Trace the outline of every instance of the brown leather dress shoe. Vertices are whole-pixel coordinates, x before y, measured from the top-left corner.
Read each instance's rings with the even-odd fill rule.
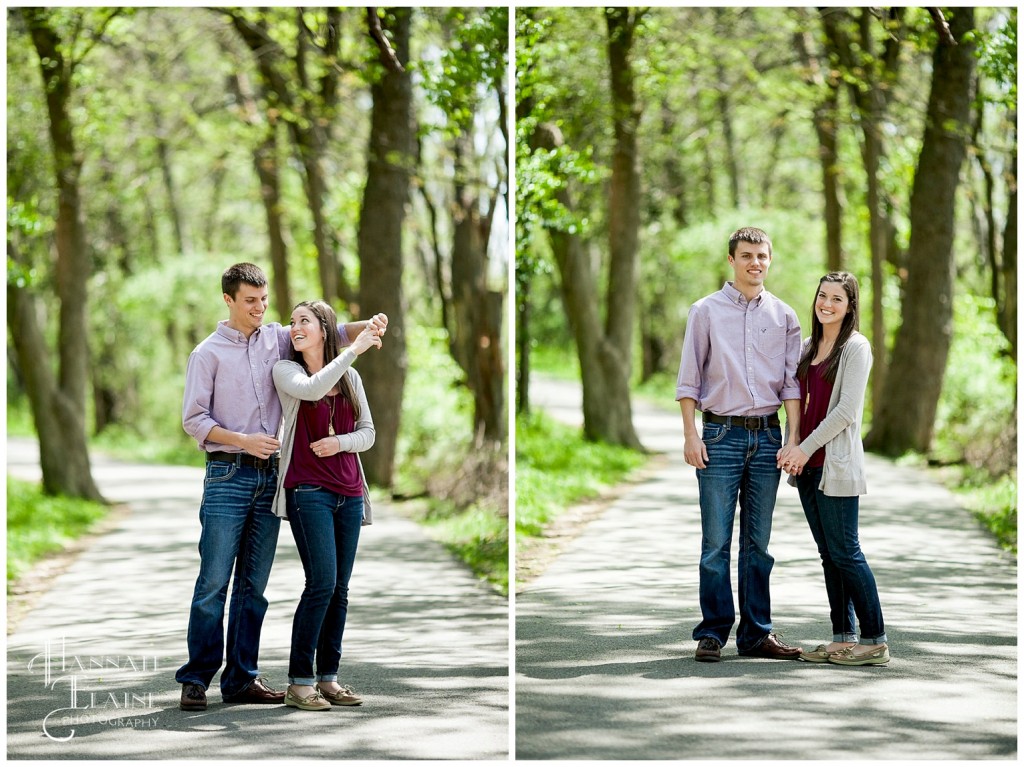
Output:
[[[180,709],[184,711],[201,711],[207,709],[207,699],[204,688],[200,684],[194,683],[183,683],[180,701]]]
[[[746,657],[758,657],[783,660],[798,660],[803,648],[790,646],[782,642],[775,633],[770,633],[762,642],[762,643],[752,650],[741,653],[740,654]]]
[[[224,698],[225,703],[240,704],[283,704],[285,699],[285,692],[275,690],[268,686],[262,677],[256,677],[244,690],[233,696]]]
[[[695,654],[695,660],[703,662],[718,662],[721,658],[721,646],[716,638],[710,637],[702,637],[699,641]]]

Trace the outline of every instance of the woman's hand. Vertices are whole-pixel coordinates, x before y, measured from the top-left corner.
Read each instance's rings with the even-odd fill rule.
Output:
[[[353,342],[350,347],[358,356],[372,347],[381,348],[382,344],[379,328],[370,321]]]
[[[325,458],[341,452],[340,447],[340,443],[336,436],[329,436],[314,442],[310,443],[310,448],[318,458]]]
[[[799,475],[810,458],[798,445],[791,444],[779,450],[777,454],[777,467],[783,470],[788,474],[793,475]]]

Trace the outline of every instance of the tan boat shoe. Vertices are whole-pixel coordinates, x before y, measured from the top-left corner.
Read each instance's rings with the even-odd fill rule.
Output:
[[[331,704],[326,701],[319,691],[315,691],[309,695],[302,697],[294,694],[290,688],[286,694],[284,702],[286,706],[296,707],[302,710],[313,711],[331,710]]]
[[[361,705],[362,699],[349,686],[340,686],[339,690],[335,692],[329,692],[321,688],[319,684],[315,687],[322,697],[328,701],[330,705],[345,706],[354,706]]]
[[[820,643],[814,650],[801,652],[799,658],[800,660],[813,663],[827,663],[831,654],[826,649],[826,645]]]
[[[884,644],[873,650],[866,652],[856,653],[855,648],[848,648],[837,653],[831,654],[827,661],[834,664],[851,666],[874,665],[882,665],[890,662],[890,655],[887,645]]]

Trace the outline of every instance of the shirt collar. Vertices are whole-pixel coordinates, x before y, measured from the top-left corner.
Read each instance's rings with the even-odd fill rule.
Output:
[[[218,322],[216,332],[221,336],[234,343],[248,344],[249,341],[243,333],[228,326],[228,320],[222,320]],[[256,328],[252,336],[254,338],[258,336],[262,328]]]
[[[730,301],[735,304],[743,306],[748,303],[746,298],[734,285],[731,281],[726,281],[723,286],[722,290]],[[754,305],[759,305],[767,294],[767,290],[763,289],[750,303]]]

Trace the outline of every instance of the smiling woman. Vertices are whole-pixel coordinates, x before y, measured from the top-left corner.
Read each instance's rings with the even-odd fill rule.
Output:
[[[372,347],[380,348],[385,322],[375,317],[345,350],[339,353],[335,312],[323,301],[307,301],[296,306],[291,316],[292,359],[279,361],[274,367],[274,382],[283,405],[282,454],[273,511],[288,520],[303,566],[306,584],[294,617],[285,704],[305,711],[329,710],[332,705],[359,705],[362,699],[349,687],[337,683],[348,604],[348,586],[354,563],[361,527],[372,523],[367,485],[358,454],[374,445],[375,432],[361,378],[351,366],[358,356]]]

